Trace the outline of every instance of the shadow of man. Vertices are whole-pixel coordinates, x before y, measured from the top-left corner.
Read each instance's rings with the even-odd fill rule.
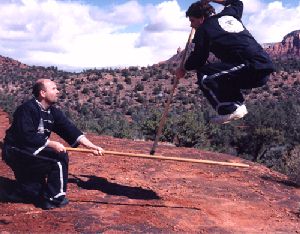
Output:
[[[24,199],[26,198],[17,197],[13,197],[11,196],[17,188],[17,184],[16,180],[14,180],[4,177],[0,176],[0,202],[3,203],[9,202],[16,203],[31,203],[31,201]]]
[[[107,179],[98,177],[97,176],[83,175],[77,176],[73,175],[72,174],[73,178],[69,178],[69,183],[73,183],[77,184],[78,187],[89,190],[98,190],[102,192],[110,195],[121,196],[125,196],[131,199],[152,200],[156,199],[156,200],[161,198],[154,191],[146,189],[144,189],[140,187],[132,187],[118,184],[107,181]],[[80,177],[88,178],[87,182],[78,177]]]

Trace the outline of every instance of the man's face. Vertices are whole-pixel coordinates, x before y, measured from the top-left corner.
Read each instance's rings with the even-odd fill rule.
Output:
[[[58,96],[59,92],[55,83],[54,82],[49,80],[50,81],[45,81],[44,86],[45,86],[45,90],[44,91],[43,89],[41,94],[45,102],[46,102],[51,105],[52,104],[56,103],[58,100]]]
[[[192,16],[189,17],[190,25],[191,27],[196,29],[200,27],[203,23],[204,19],[204,17],[197,18]]]

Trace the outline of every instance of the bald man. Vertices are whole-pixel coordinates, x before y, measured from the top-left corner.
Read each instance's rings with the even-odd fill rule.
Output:
[[[48,79],[40,79],[34,85],[32,91],[34,98],[24,103],[18,107],[13,116],[13,121],[11,126],[6,132],[2,154],[3,160],[13,169],[18,186],[15,192],[8,195],[8,200],[20,202],[23,201],[29,201],[38,204],[44,209],[51,209],[64,206],[68,204],[68,200],[66,195],[68,176],[68,155],[64,145],[59,142],[48,139],[52,131],[59,135],[72,147],[76,147],[80,144],[88,148],[93,149],[95,155],[102,155],[103,151],[101,147],[94,145],[59,109],[53,106],[58,100],[59,92],[55,83]]]

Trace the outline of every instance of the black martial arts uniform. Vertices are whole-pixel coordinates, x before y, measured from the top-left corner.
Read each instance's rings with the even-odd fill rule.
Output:
[[[198,82],[200,88],[214,109],[221,115],[230,114],[234,112],[238,106],[243,105],[244,99],[240,89],[249,89],[262,86],[267,82],[270,73],[274,71],[273,65],[268,55],[245,28],[241,21],[243,9],[243,3],[238,0],[226,0],[224,9],[219,14],[213,15],[205,19],[202,25],[196,30],[192,45],[192,50],[185,64],[185,70],[197,70]],[[210,51],[222,62],[206,64]]]
[[[52,131],[56,133],[73,147],[78,145],[78,141],[84,134],[74,126],[60,110],[52,106],[45,110],[37,100],[34,98],[18,107],[14,114],[12,125],[6,132],[2,156],[4,160],[13,170],[17,181],[19,185],[19,191],[25,197],[35,199],[41,197],[46,200],[53,202],[58,202],[63,200],[66,194],[68,175],[68,157],[67,153],[58,153],[46,145]]]

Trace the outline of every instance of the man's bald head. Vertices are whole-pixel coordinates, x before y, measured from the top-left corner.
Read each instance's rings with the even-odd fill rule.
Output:
[[[50,106],[58,101],[59,90],[58,92],[58,90],[55,82],[49,79],[38,79],[34,85],[33,88],[32,92],[35,97],[43,106],[46,109]]]
[[[32,89],[32,94],[36,97],[34,98],[38,98],[40,94],[40,91],[43,90],[45,91],[46,89],[47,83],[52,82],[50,83],[54,82],[49,79],[38,79],[34,85]]]

